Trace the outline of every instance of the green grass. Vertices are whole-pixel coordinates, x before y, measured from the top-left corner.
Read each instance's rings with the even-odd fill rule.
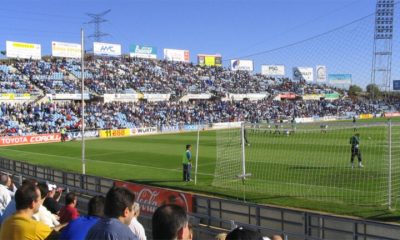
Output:
[[[249,137],[252,145],[246,148],[247,169],[254,175],[246,181],[246,201],[308,209],[380,220],[395,220],[400,211],[386,211],[384,191],[385,178],[384,149],[380,144],[385,140],[384,130],[380,127],[360,129],[362,135],[364,160],[366,166],[363,170],[349,168],[349,137],[353,134],[352,130],[331,130],[326,134],[322,134],[318,131],[296,134],[288,137],[249,132]],[[197,186],[192,182],[188,183],[182,182],[182,169],[181,160],[185,145],[189,143],[194,146],[193,151],[195,155],[196,133],[170,134],[110,139],[98,139],[86,141],[86,166],[87,174],[159,186],[169,187],[211,195],[236,199],[242,199],[241,185],[236,180],[224,185],[213,183],[217,156],[215,131],[201,132],[201,142],[199,150],[198,181]],[[78,140],[73,142],[5,147],[0,149],[0,156],[63,170],[81,172],[81,144]],[[359,194],[355,199],[351,197],[355,193]],[[225,169],[218,169],[217,174],[221,173]],[[372,140],[367,140],[364,136],[370,136]]]

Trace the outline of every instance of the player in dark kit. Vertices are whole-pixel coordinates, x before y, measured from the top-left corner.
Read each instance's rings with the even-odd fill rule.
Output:
[[[359,164],[358,163],[359,168],[361,168],[363,167],[362,162],[362,157],[361,152],[359,148],[360,140],[360,135],[361,134],[357,133],[355,135],[350,138],[351,150],[351,167],[354,168],[354,157],[357,156]]]

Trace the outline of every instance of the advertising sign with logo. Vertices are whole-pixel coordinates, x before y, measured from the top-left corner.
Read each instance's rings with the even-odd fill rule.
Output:
[[[400,80],[393,80],[393,90],[400,90]]]
[[[340,94],[338,93],[328,93],[330,94],[325,94],[324,96],[326,100],[335,100],[340,98]]]
[[[309,67],[294,67],[293,70],[293,80],[299,81],[304,80],[310,82],[308,81],[313,81],[313,68]]]
[[[57,42],[53,41],[52,44],[52,56],[56,57],[75,58],[81,58],[81,46],[82,45],[73,43]]]
[[[391,117],[400,117],[400,112],[390,112],[388,113],[384,113],[384,117],[388,118]]]
[[[303,100],[319,100],[325,96],[321,94],[306,94],[302,96]]]
[[[174,204],[178,205],[182,207],[190,214],[193,210],[193,196],[192,194],[161,188],[143,185],[125,182],[119,181],[114,181],[114,185],[118,187],[125,187],[129,189],[135,193],[136,199],[135,201],[139,203],[141,207],[141,213],[148,215],[152,215],[159,206],[167,204]]]
[[[16,136],[4,137],[0,137],[0,146],[8,146],[15,145],[30,144],[45,143],[56,142],[60,142],[61,138],[61,134],[60,133],[57,133],[53,134],[44,134],[25,136]]]
[[[67,135],[69,140],[75,139],[79,139],[83,136],[82,135],[81,131],[77,131],[75,132],[67,132]],[[99,132],[95,130],[91,130],[93,131],[85,131],[84,134],[85,138],[94,138],[99,136]]]
[[[251,60],[241,60],[237,59],[235,60],[231,60],[231,70],[235,71],[239,70],[244,71],[253,71],[254,67],[253,66],[253,61]]]
[[[261,72],[263,75],[272,76],[284,76],[285,74],[285,66],[283,65],[262,65],[261,68]]]
[[[347,85],[351,84],[352,80],[352,75],[350,74],[329,74],[328,77],[329,83],[332,84],[336,84]]]
[[[6,41],[6,56],[9,58],[15,58],[30,59],[34,59],[38,60],[41,59],[41,45],[39,44],[28,43],[20,42]]]
[[[136,45],[134,44],[130,46],[130,57],[144,58],[149,59],[157,59],[157,48],[155,47],[150,46]]]
[[[190,60],[190,57],[189,50],[168,49],[167,49],[164,49],[164,59],[170,61],[187,62],[191,61]]]
[[[112,129],[110,130],[100,130],[99,133],[99,137],[102,138],[122,137],[126,136],[130,136],[130,129]]]
[[[94,42],[93,45],[93,52],[95,55],[106,56],[116,57],[121,56],[121,46],[120,44],[102,43],[98,42]]]
[[[29,93],[20,94],[16,93],[0,93],[0,100],[30,100],[31,97]]]
[[[326,66],[317,65],[316,68],[317,79],[315,80],[318,82],[325,82],[327,79],[327,73]]]
[[[221,55],[215,55],[199,54],[198,57],[198,65],[203,66],[222,66],[222,59]]]

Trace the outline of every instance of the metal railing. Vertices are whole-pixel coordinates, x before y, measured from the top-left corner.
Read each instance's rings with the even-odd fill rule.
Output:
[[[365,239],[372,239],[393,240],[400,239],[400,225],[396,224],[386,223],[334,216],[326,214],[320,214],[311,212],[272,206],[268,206],[206,196],[194,195],[194,200],[193,212],[191,215],[194,225],[195,235],[198,239],[213,238],[217,232],[227,232],[235,225],[239,225],[248,227],[257,230],[266,236],[274,234],[281,234],[287,239],[293,240],[302,239],[310,240],[331,239],[352,239],[356,240]],[[0,158],[0,170],[14,175],[15,178],[22,180],[22,178],[34,178],[43,181],[49,181],[69,190],[77,192],[83,195],[92,196],[101,194],[105,195],[109,189],[113,186],[114,180],[100,177],[62,171],[18,161],[11,160],[4,158]],[[149,235],[151,227],[151,216],[145,215],[141,217],[145,221],[144,225]]]

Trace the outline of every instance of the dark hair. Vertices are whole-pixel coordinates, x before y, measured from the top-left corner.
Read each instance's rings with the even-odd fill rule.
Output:
[[[65,205],[68,205],[74,202],[76,198],[76,194],[74,192],[70,192],[66,194],[65,199]]]
[[[191,146],[192,145],[188,144],[186,146],[186,150],[188,150]]]
[[[153,239],[174,239],[177,237],[178,231],[184,227],[188,222],[186,211],[180,206],[172,204],[167,204],[169,205],[164,205],[159,207],[155,212],[152,218],[152,229]]]
[[[131,210],[135,200],[135,195],[133,192],[126,188],[118,187],[112,187],[108,192],[106,196],[104,210],[105,217],[106,216],[110,218],[117,218],[121,216],[123,216],[125,210],[127,207],[130,211]]]
[[[102,196],[94,196],[96,197],[92,197],[88,203],[88,215],[90,216],[94,216],[103,217],[104,215],[104,210],[105,198]]]
[[[248,229],[246,229],[242,227],[238,227],[236,228],[227,234],[226,239],[227,240],[261,240],[263,239],[260,233],[256,231]]]
[[[42,199],[46,197],[49,191],[48,188],[47,184],[43,182],[40,183],[36,186],[39,188],[41,195],[41,197]]]
[[[33,179],[26,178],[28,179],[24,179],[22,182],[22,185],[26,184],[30,184],[37,185],[38,184],[37,180]]]
[[[7,184],[9,176],[6,174],[1,174],[0,179],[0,184],[5,185]]]
[[[33,184],[28,184],[28,183],[23,185],[16,191],[15,198],[16,206],[16,210],[19,210],[28,209],[34,201],[38,200],[39,196],[37,192],[36,193],[37,186]]]

